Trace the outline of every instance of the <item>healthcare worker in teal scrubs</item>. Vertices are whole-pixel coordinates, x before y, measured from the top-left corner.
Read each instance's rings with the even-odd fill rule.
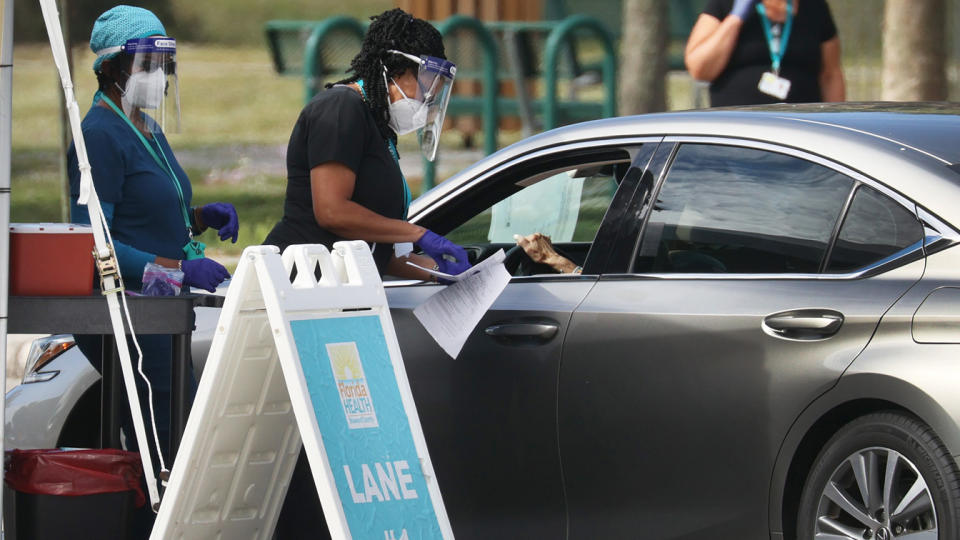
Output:
[[[218,229],[220,240],[238,240],[238,216],[232,204],[219,202],[192,207],[192,186],[164,136],[164,127],[179,127],[179,105],[175,39],[168,36],[162,22],[149,10],[120,4],[99,16],[93,26],[89,45],[96,56],[93,67],[99,86],[92,105],[81,124],[93,181],[115,246],[122,279],[127,290],[139,291],[146,262],[184,271],[183,285],[212,291],[230,275],[225,266],[204,257],[204,245],[193,238],[208,227]],[[159,446],[166,452],[169,446],[172,343],[169,335],[138,335],[142,356],[142,369],[151,385]],[[87,207],[79,205],[80,175],[75,148],[71,147],[67,158],[71,192],[71,222],[90,223]],[[80,348],[99,371],[101,359],[101,336],[74,336]],[[122,423],[127,449],[137,448],[128,407],[124,403]],[[148,509],[138,517],[137,537],[147,537],[154,514]],[[146,385],[137,381],[148,432],[152,435]],[[165,456],[169,468],[171,456]]]
[[[163,132],[164,125],[173,126],[179,122],[179,105],[176,72],[176,41],[167,35],[164,26],[153,13],[143,8],[119,5],[103,13],[94,24],[89,45],[97,57],[93,65],[99,88],[82,125],[93,181],[113,239],[125,289],[139,291],[146,262],[183,270],[185,285],[212,291],[230,275],[224,266],[203,256],[203,244],[193,238],[209,226],[218,229],[220,239],[237,241],[238,217],[232,204],[219,202],[191,207],[192,191],[189,179],[177,160]],[[170,336],[141,335],[137,337],[143,353],[143,369],[152,387],[154,410],[161,447],[166,451],[169,439],[170,380],[172,349]],[[80,174],[75,148],[71,147],[68,157],[68,170],[71,188],[71,222],[90,223],[87,207],[77,204],[80,188]],[[94,366],[100,370],[100,336],[76,336],[78,344]],[[123,422],[129,449],[135,445],[129,417]],[[144,387],[140,392],[144,413],[149,415]]]

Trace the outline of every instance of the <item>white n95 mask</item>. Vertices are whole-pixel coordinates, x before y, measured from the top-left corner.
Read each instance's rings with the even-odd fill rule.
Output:
[[[403,98],[389,104],[390,119],[388,123],[397,135],[403,135],[417,130],[423,128],[426,124],[428,107],[426,103],[407,97],[398,84],[394,81]]]
[[[166,75],[160,68],[149,72],[142,71],[131,74],[126,83],[124,93],[122,97],[124,101],[135,107],[146,109],[154,109],[159,108],[163,101],[166,85]]]

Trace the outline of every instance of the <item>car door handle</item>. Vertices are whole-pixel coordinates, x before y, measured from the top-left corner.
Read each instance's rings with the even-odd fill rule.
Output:
[[[503,342],[512,344],[533,343],[544,343],[551,340],[558,332],[559,328],[559,324],[549,321],[538,321],[536,322],[527,322],[499,323],[488,326],[485,330],[486,335]]]
[[[834,335],[842,326],[844,319],[842,314],[833,310],[819,309],[812,310],[795,310],[773,314],[764,318],[763,325],[764,331],[773,336],[791,339],[812,340],[825,338]]]

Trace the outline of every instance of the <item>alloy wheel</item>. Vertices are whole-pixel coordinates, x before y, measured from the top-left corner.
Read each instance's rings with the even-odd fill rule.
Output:
[[[915,540],[934,540],[938,539],[937,516],[934,501],[926,482],[914,463],[898,452],[888,448],[872,447],[855,452],[837,466],[821,493],[817,512],[814,538],[818,540],[856,539],[861,540],[888,540],[903,538]]]

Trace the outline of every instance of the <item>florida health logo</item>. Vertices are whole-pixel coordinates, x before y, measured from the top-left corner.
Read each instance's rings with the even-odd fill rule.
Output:
[[[378,428],[378,421],[363,368],[355,342],[329,343],[326,347],[349,429]]]

